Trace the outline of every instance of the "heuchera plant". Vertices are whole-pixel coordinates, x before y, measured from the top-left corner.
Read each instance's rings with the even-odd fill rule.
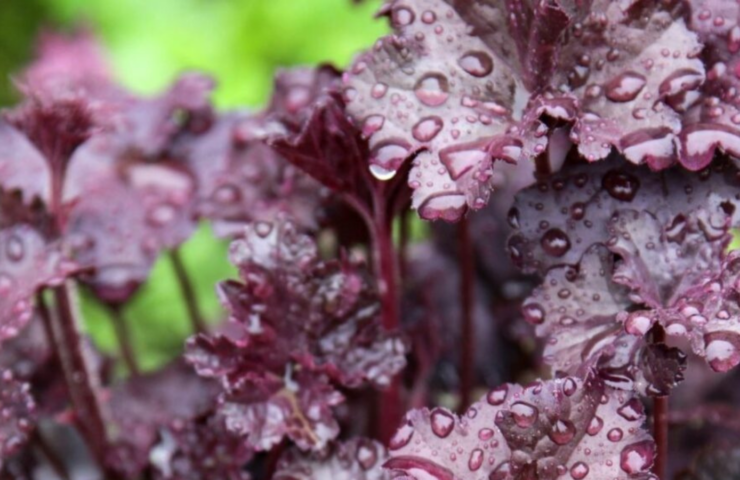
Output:
[[[740,251],[733,250],[733,235],[740,222],[740,3],[731,0],[388,0],[379,12],[393,28],[342,72],[328,65],[277,72],[272,100],[263,111],[216,111],[209,100],[215,83],[205,75],[187,72],[157,97],[137,96],[114,82],[102,51],[90,33],[40,38],[37,59],[14,78],[23,101],[0,116],[0,479],[311,480],[521,480],[736,479],[740,473],[740,390],[734,369],[740,362]],[[123,309],[145,284],[154,263],[165,255],[172,262],[193,331],[177,358],[153,371],[141,370]],[[186,268],[179,249],[201,223],[210,223],[216,241],[230,241],[228,260],[238,273],[214,286],[225,315],[220,319],[204,319],[194,293],[195,268]],[[81,289],[106,307],[120,346],[118,356],[105,355],[86,337],[77,301]],[[437,221],[423,240],[412,244],[409,232],[420,219]]]

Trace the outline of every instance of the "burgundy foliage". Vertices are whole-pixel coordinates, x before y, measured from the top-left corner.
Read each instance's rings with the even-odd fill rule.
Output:
[[[36,60],[13,78],[22,101],[0,113],[0,478],[150,480],[472,480],[639,479],[722,480],[738,477],[740,431],[740,255],[733,238],[740,225],[740,5],[734,0],[387,0],[378,13],[393,29],[341,71],[329,65],[279,70],[271,99],[262,111],[217,111],[209,99],[216,82],[200,73],[184,73],[160,94],[143,98],[116,83],[102,48],[90,32],[40,37]],[[140,372],[124,312],[157,261],[170,253],[195,331],[172,363]],[[178,251],[202,221],[212,225],[216,241],[230,240],[228,259],[238,274],[215,285],[224,318],[202,323],[191,277]],[[82,288],[107,307],[122,354],[106,358],[85,335],[76,291]],[[424,230],[418,218],[462,223]]]

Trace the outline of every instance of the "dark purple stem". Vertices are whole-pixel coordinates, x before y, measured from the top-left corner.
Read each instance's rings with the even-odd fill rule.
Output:
[[[195,333],[205,332],[206,328],[197,301],[194,288],[183,262],[179,249],[175,248],[170,253],[171,259],[182,294],[185,301],[192,327]]]
[[[117,305],[110,306],[111,318],[119,345],[120,355],[131,375],[136,376],[140,375],[140,370],[133,347],[127,321],[123,313],[122,306]]]
[[[663,479],[667,478],[666,476],[668,460],[668,427],[669,423],[668,414],[669,411],[668,396],[654,397],[653,426],[653,434],[656,445],[656,455],[653,472],[658,478]],[[652,330],[652,340],[654,344],[665,343],[665,333],[661,325],[656,325]]]
[[[406,279],[407,269],[407,251],[409,240],[409,213],[404,211],[399,218],[400,227],[399,230],[399,250],[398,254],[399,258],[398,262],[399,264],[399,275],[402,280]]]
[[[57,315],[51,315],[41,296],[39,296],[39,311],[46,325],[46,331],[51,334],[49,339],[58,357],[75,415],[75,420],[83,437],[99,464],[105,468],[105,459],[110,446],[104,418],[96,389],[99,384],[96,374],[91,366],[82,334],[80,332],[68,286],[67,284],[52,289]],[[116,478],[114,474],[109,478]]]
[[[56,476],[61,480],[70,480],[71,478],[64,463],[58,454],[46,440],[37,428],[33,436],[33,442],[37,447],[39,451],[46,459],[50,467]]]
[[[462,412],[470,405],[472,392],[474,386],[475,368],[474,364],[475,330],[473,322],[474,276],[473,253],[468,219],[464,218],[458,225],[459,262],[461,278],[460,285],[461,310],[462,318],[462,344],[460,362],[460,401],[458,410]]]
[[[394,330],[400,328],[397,278],[398,272],[397,263],[398,259],[392,237],[392,216],[388,214],[387,204],[382,192],[374,188],[373,212],[349,195],[344,196],[345,202],[355,210],[364,220],[371,235],[374,270],[377,280],[377,287],[381,305],[382,324],[387,331]],[[378,437],[383,443],[387,443],[393,435],[400,424],[403,413],[402,408],[400,379],[397,375],[392,380],[388,388],[381,392],[379,400],[379,420],[376,425]]]

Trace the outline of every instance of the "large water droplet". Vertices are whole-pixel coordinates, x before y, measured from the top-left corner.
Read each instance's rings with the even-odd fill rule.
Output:
[[[545,319],[545,312],[541,305],[537,303],[530,303],[523,306],[522,310],[525,320],[531,324],[536,325],[542,324]]]
[[[562,257],[570,249],[571,245],[570,240],[567,234],[561,230],[556,228],[554,228],[547,231],[542,237],[540,242],[543,249],[548,255],[555,257]]]
[[[647,440],[626,446],[622,451],[620,455],[620,463],[621,469],[629,474],[636,474],[647,470],[653,463],[655,452],[655,445],[653,441]]]
[[[356,452],[356,459],[363,470],[368,471],[377,463],[378,455],[375,445],[369,441],[363,439],[359,445]]]
[[[626,102],[634,100],[642,90],[646,84],[646,78],[642,75],[635,72],[626,72],[614,78],[606,85],[605,90],[606,97],[615,102]]]
[[[602,430],[604,423],[602,419],[598,416],[594,416],[588,426],[587,431],[588,435],[594,436],[598,434]]]
[[[478,434],[478,438],[483,441],[487,441],[491,439],[494,435],[494,430],[490,428],[483,428],[479,430]]]
[[[610,441],[615,442],[620,442],[623,437],[623,431],[619,428],[613,428],[607,433],[607,437]]]
[[[639,180],[635,177],[627,173],[614,170],[607,172],[602,181],[602,186],[609,194],[609,195],[618,200],[628,202],[633,200],[640,186]]]
[[[503,404],[506,399],[509,389],[508,385],[503,385],[489,391],[486,398],[489,404],[495,406]]]
[[[554,425],[549,435],[550,439],[558,445],[564,445],[570,442],[574,438],[576,431],[574,424],[567,420],[558,420]]]
[[[397,171],[388,169],[376,164],[371,164],[369,167],[371,174],[377,179],[381,181],[387,181],[391,179],[396,175]]]
[[[443,120],[437,116],[429,116],[422,119],[413,126],[412,133],[415,139],[421,142],[428,142],[437,136],[443,127]]]
[[[653,324],[653,320],[642,312],[632,312],[625,322],[625,330],[626,332],[636,336],[643,336],[649,331]]]
[[[464,54],[458,61],[458,63],[463,70],[469,74],[476,77],[484,77],[490,74],[493,70],[493,61],[490,55],[484,52],[476,51],[472,51]]]
[[[406,7],[399,7],[392,10],[392,23],[396,26],[401,27],[409,25],[414,22],[415,16],[413,11]]]
[[[436,107],[445,103],[449,96],[449,83],[446,77],[439,73],[432,72],[424,75],[419,79],[414,88],[414,92],[417,98],[424,104],[431,107]]]
[[[577,389],[577,385],[575,380],[573,378],[567,377],[569,378],[566,378],[563,384],[563,392],[566,396],[570,397],[571,396],[575,393]]]
[[[570,472],[572,478],[576,480],[580,480],[585,478],[588,474],[590,470],[588,465],[582,462],[577,462],[571,467]]]
[[[724,372],[729,370],[740,363],[740,353],[736,345],[732,340],[729,335],[723,335],[720,331],[706,336],[705,341],[705,345],[706,359],[712,369],[718,372]]]
[[[371,90],[371,96],[375,99],[379,99],[383,97],[386,93],[388,89],[388,85],[384,83],[380,82],[374,85]]]
[[[629,421],[635,421],[641,419],[643,415],[644,410],[642,405],[637,398],[632,398],[629,400],[617,410],[618,414],[625,419]]]
[[[480,170],[490,161],[490,157],[486,151],[466,145],[447,147],[440,152],[440,160],[447,169],[452,179],[456,180],[466,173],[474,169]]]
[[[431,414],[431,428],[434,434],[441,438],[449,436],[453,429],[455,424],[455,420],[452,414],[445,410],[436,407]]]
[[[510,408],[515,424],[522,428],[527,428],[532,426],[537,419],[538,413],[538,409],[534,406],[524,402],[515,402]]]
[[[406,423],[398,429],[398,430],[395,434],[391,439],[389,443],[389,450],[398,450],[406,446],[410,441],[414,433],[414,428],[410,423]]]
[[[482,465],[484,457],[483,451],[479,448],[475,448],[471,453],[468,462],[468,466],[471,471],[477,471]]]

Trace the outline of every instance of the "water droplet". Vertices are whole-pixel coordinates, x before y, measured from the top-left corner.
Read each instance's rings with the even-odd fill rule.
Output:
[[[629,421],[635,421],[641,419],[644,413],[643,406],[637,398],[632,398],[629,400],[617,410],[618,414],[625,419]]]
[[[414,429],[411,424],[407,422],[407,423],[400,427],[393,437],[391,439],[389,443],[389,450],[398,450],[406,446],[410,441],[414,433]]]
[[[455,424],[455,420],[453,416],[450,412],[436,407],[431,414],[431,428],[434,434],[441,438],[445,438],[451,434]]]
[[[648,332],[652,326],[653,320],[642,312],[632,312],[625,322],[625,331],[631,335],[642,336]]]
[[[506,384],[490,390],[486,397],[489,404],[496,406],[503,404],[507,396],[509,387]]]
[[[468,463],[468,468],[472,471],[476,471],[482,466],[484,455],[482,449],[476,448],[471,452]]]
[[[705,336],[705,345],[706,359],[712,369],[719,372],[724,372],[729,370],[740,363],[740,354],[735,344],[731,341],[730,337],[719,332]]]
[[[620,463],[621,469],[629,474],[636,474],[647,470],[653,463],[655,452],[655,445],[653,441],[647,440],[626,446],[622,451],[620,455]]]
[[[576,429],[572,422],[565,420],[558,420],[554,425],[549,435],[550,439],[558,445],[564,445],[570,442],[575,437]]]
[[[6,255],[8,259],[14,262],[20,261],[23,257],[25,253],[25,247],[23,241],[19,236],[15,235],[11,235],[7,242],[6,247]]]
[[[610,441],[615,442],[620,442],[623,437],[623,431],[619,428],[613,428],[607,433],[607,437]]]
[[[493,61],[490,55],[484,52],[478,51],[472,51],[464,54],[458,61],[458,63],[463,70],[474,77],[484,77],[490,74],[493,70]]]
[[[604,423],[602,419],[598,416],[594,416],[589,424],[588,429],[587,427],[587,432],[590,436],[594,436],[598,434],[602,430]]]
[[[633,200],[639,189],[640,184],[637,178],[627,173],[614,170],[607,172],[602,181],[602,186],[609,194],[609,195],[618,200],[628,202]]]
[[[479,430],[478,434],[478,438],[482,441],[487,441],[491,439],[494,435],[494,430],[493,430],[489,428],[483,428]]]
[[[415,139],[421,142],[428,142],[436,137],[443,127],[443,120],[437,116],[430,116],[421,119],[412,129],[412,133]]]
[[[382,115],[370,115],[364,120],[362,133],[363,137],[368,138],[378,131],[383,127],[386,118]]]
[[[580,480],[586,477],[590,471],[589,466],[582,462],[576,462],[571,468],[570,473],[572,478],[576,480]]]
[[[570,240],[567,234],[561,230],[556,228],[554,228],[547,231],[542,237],[540,242],[543,249],[548,255],[555,257],[562,257],[570,249],[571,245]]]
[[[13,280],[7,275],[0,273],[0,297],[6,297],[10,291],[13,285]]]
[[[532,426],[537,419],[538,413],[538,409],[534,406],[524,402],[515,402],[510,408],[515,424],[522,428],[527,428]]]
[[[626,102],[634,100],[642,90],[646,84],[646,79],[643,75],[633,72],[627,72],[617,76],[605,85],[606,97],[615,102]]]
[[[575,393],[577,389],[577,385],[574,379],[569,377],[564,381],[563,386],[563,392],[566,396],[570,397],[571,396]]]
[[[545,319],[545,312],[541,305],[537,303],[530,303],[523,306],[522,310],[525,320],[531,324],[536,325],[542,324]]]
[[[572,219],[577,221],[583,219],[585,215],[586,207],[584,203],[580,202],[577,202],[571,205],[570,211],[570,215]]]
[[[397,7],[392,12],[392,23],[396,26],[401,27],[409,25],[414,21],[415,17],[414,12],[408,8],[404,7]]]
[[[518,209],[516,207],[512,207],[509,211],[507,215],[507,220],[510,226],[515,229],[520,229],[519,213]]]
[[[445,103],[449,96],[449,83],[446,77],[439,73],[432,72],[424,75],[419,79],[414,88],[414,92],[417,98],[425,105],[432,107],[436,107]]]
[[[422,13],[422,21],[426,24],[431,24],[435,22],[436,20],[436,15],[433,11],[427,10]]]
[[[369,470],[377,463],[378,455],[375,445],[369,441],[363,440],[358,447],[356,453],[356,458],[362,469],[366,471]]]
[[[273,228],[273,224],[269,222],[262,221],[254,222],[254,230],[261,238],[265,238],[271,234]]]

